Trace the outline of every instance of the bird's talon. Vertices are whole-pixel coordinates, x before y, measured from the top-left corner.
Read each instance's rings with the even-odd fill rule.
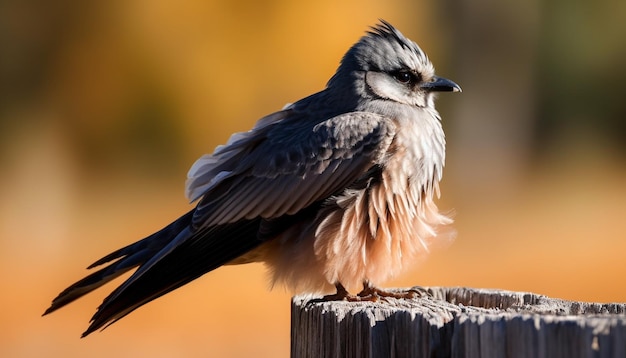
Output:
[[[381,289],[374,287],[368,286],[362,290],[357,296],[362,298],[362,300],[366,300],[374,302],[380,300],[389,301],[389,298],[402,299],[412,299],[420,297],[432,297],[432,294],[428,290],[418,286],[409,289],[405,291],[389,291]]]

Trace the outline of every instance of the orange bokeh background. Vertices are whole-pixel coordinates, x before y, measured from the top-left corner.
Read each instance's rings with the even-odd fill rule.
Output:
[[[423,47],[441,74],[458,82],[465,92],[442,95],[438,103],[448,135],[449,151],[439,207],[454,211],[458,238],[386,286],[463,286],[528,291],[566,299],[603,302],[626,302],[626,289],[622,278],[626,271],[626,174],[623,125],[626,116],[619,79],[626,79],[623,66],[626,50],[618,41],[578,38],[581,30],[567,25],[567,15],[576,20],[578,13],[559,14],[554,29],[544,25],[555,11],[541,2],[519,6],[514,11],[491,3],[491,13],[480,12],[471,2],[401,1],[302,2],[148,1],[77,2],[68,0],[47,4],[7,1],[0,13],[1,61],[0,158],[3,170],[0,183],[0,276],[4,289],[0,299],[0,357],[205,357],[286,357],[289,352],[290,293],[279,287],[270,292],[262,264],[221,268],[145,306],[104,331],[79,339],[96,307],[119,280],[45,318],[39,317],[62,288],[87,274],[84,267],[109,252],[152,233],[191,208],[182,194],[186,170],[197,157],[226,141],[231,132],[248,130],[258,118],[324,87],[344,52],[379,18],[386,19]],[[624,39],[624,21],[605,21],[617,39]],[[572,106],[591,109],[568,121],[549,120],[570,116]],[[579,64],[589,71],[585,81],[571,79]],[[601,100],[592,96],[594,79],[604,83]],[[566,57],[574,43],[583,57]]]

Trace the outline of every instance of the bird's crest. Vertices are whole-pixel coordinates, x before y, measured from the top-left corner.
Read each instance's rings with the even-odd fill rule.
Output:
[[[426,58],[426,56],[420,47],[414,42],[405,37],[403,34],[387,21],[380,19],[380,23],[374,26],[370,27],[370,30],[365,33],[371,37],[380,38],[399,45],[403,48],[411,51],[416,53],[418,56]]]

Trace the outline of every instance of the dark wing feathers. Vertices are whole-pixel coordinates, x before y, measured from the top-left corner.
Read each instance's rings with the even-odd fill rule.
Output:
[[[133,268],[143,264],[151,258],[170,242],[172,236],[181,231],[184,227],[189,225],[194,210],[192,210],[161,230],[143,239],[116,251],[91,264],[88,269],[93,268],[114,260],[118,260],[103,268],[91,274],[72,285],[59,294],[53,301],[50,307],[45,311],[44,315],[48,314],[68,304],[112,280]]]
[[[195,226],[207,226],[232,222],[257,216],[268,218],[294,213],[316,201],[327,197],[341,190],[364,174],[369,168],[377,163],[386,151],[395,133],[394,124],[378,115],[362,112],[354,112],[332,118],[324,122],[310,124],[310,128],[298,128],[309,136],[288,136],[293,129],[285,126],[268,127],[266,132],[258,134],[266,136],[264,141],[259,141],[253,136],[256,148],[245,156],[225,179],[214,185],[204,194],[198,205],[193,220]],[[294,199],[304,197],[310,197],[298,206],[290,205]],[[320,181],[330,184],[336,185],[319,185]]]
[[[329,197],[339,193],[365,176],[370,168],[379,164],[395,134],[395,126],[383,117],[370,113],[354,112],[315,122],[304,113],[289,109],[266,117],[252,131],[234,135],[226,146],[220,147],[211,155],[204,156],[191,167],[186,193],[193,199],[201,197],[197,207],[160,231],[142,240],[114,252],[95,262],[90,268],[114,261],[107,266],[72,285],[60,294],[45,313],[50,313],[135,267],[140,268],[107,297],[92,318],[91,324],[83,336],[118,320],[142,305],[195,279],[251,250],[280,230],[304,215],[314,215],[320,204]]]
[[[259,245],[262,241],[256,237],[260,223],[260,219],[231,224],[223,225],[202,230],[192,239],[185,241],[159,260],[147,271],[137,278],[129,286],[120,286],[109,295],[92,318],[90,326],[83,334],[83,337],[98,329],[113,323],[143,305],[225,264]]]

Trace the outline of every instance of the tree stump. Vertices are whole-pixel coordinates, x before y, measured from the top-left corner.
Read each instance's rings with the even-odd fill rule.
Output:
[[[310,297],[294,297],[292,301],[291,336],[291,357],[519,357],[626,357],[626,304],[608,304],[576,302],[550,298],[531,293],[481,289],[433,287],[426,289],[429,294],[415,299],[382,299],[376,302],[349,302],[343,301],[319,302]]]

